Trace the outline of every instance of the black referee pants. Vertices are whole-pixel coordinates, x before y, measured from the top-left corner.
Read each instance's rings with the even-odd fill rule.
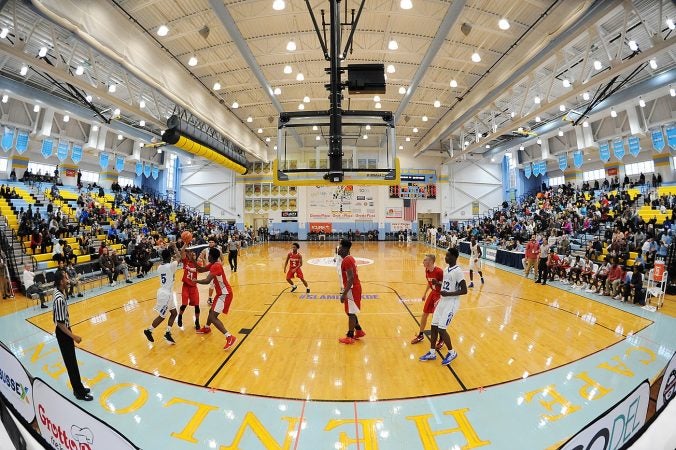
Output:
[[[231,268],[231,270],[236,271],[237,269],[237,261],[238,251],[236,250],[230,250],[228,256],[228,261]]]
[[[57,340],[69,377],[73,391],[76,396],[81,396],[85,395],[85,388],[82,383],[76,358],[74,340],[57,327],[55,332]]]
[[[538,274],[538,278],[536,282],[541,282],[545,285],[548,280],[549,272],[549,269],[547,263],[547,258],[539,258]]]

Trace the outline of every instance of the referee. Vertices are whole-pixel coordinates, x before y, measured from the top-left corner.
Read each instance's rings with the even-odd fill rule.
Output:
[[[74,343],[80,343],[82,338],[72,333],[70,326],[68,308],[65,294],[67,281],[64,271],[56,271],[54,283],[56,288],[53,299],[53,319],[56,326],[55,332],[57,340],[69,377],[75,396],[78,400],[89,401],[94,400],[89,389],[84,387],[82,383],[76,358]]]
[[[228,255],[228,261],[233,272],[237,272],[237,262],[238,252],[240,248],[240,242],[237,236],[229,238],[227,243]]]

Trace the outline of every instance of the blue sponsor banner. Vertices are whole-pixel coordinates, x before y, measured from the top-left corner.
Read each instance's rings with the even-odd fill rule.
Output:
[[[524,167],[524,174],[527,179],[529,179],[531,175],[531,163],[527,163]]]
[[[540,175],[543,175],[547,173],[547,162],[543,160],[543,161],[540,162]]]
[[[653,147],[658,153],[662,151],[665,147],[665,142],[663,133],[661,128],[658,129],[651,132],[651,138],[653,146]]]
[[[624,142],[622,139],[618,139],[614,141],[613,142],[613,152],[615,156],[617,159],[622,160],[625,154]]]
[[[67,159],[68,155],[69,147],[70,145],[68,141],[60,140],[57,146],[57,157],[59,161],[63,162]]]
[[[29,141],[29,133],[26,131],[18,131],[17,136],[16,144],[15,148],[19,154],[22,154],[27,150]]]
[[[567,169],[568,165],[567,158],[567,154],[561,154],[563,155],[559,155],[558,158],[559,167],[561,171],[565,171]]]
[[[109,156],[107,153],[103,152],[101,154],[100,152],[99,162],[100,166],[103,170],[107,169],[109,162]]]
[[[42,143],[42,146],[41,153],[44,158],[49,158],[53,153],[53,147],[54,143],[52,139],[50,138],[45,138]]]
[[[78,144],[73,144],[71,150],[71,160],[76,164],[77,164],[81,161],[82,157],[83,150],[82,145]]]
[[[608,162],[610,159],[610,150],[608,142],[604,142],[599,144],[599,152],[600,160],[604,162]]]
[[[115,164],[115,168],[118,173],[122,171],[124,168],[125,159],[124,156],[117,155],[116,158]]]
[[[138,162],[136,163],[135,172],[137,176],[140,176],[143,172],[143,164],[142,162]]]
[[[583,163],[583,154],[582,150],[578,150],[573,153],[573,162],[575,167],[578,168],[582,167]]]
[[[676,149],[676,127],[672,126],[666,129],[667,141],[669,145],[672,149]]]
[[[12,149],[14,142],[14,130],[5,127],[2,135],[2,139],[0,141],[0,146],[2,147],[3,151],[7,152]]]
[[[635,136],[632,136],[628,138],[628,145],[630,154],[636,157],[639,155],[640,151],[640,145],[639,138]]]
[[[145,177],[150,177],[151,175],[151,166],[149,163],[145,163],[144,166],[144,173]]]
[[[159,175],[159,168],[156,166],[155,165],[152,169],[152,175],[153,179],[157,179]]]

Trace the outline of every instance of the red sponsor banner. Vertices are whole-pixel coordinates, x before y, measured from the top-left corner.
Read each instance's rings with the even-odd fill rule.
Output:
[[[607,175],[609,176],[613,176],[618,175],[618,168],[608,168],[607,171]]]
[[[75,177],[77,173],[78,172],[74,169],[66,169],[65,172],[65,176],[68,177]]]
[[[332,231],[332,223],[315,222],[313,223],[309,223],[310,230],[309,231],[313,233],[320,233],[318,232],[331,233]]]

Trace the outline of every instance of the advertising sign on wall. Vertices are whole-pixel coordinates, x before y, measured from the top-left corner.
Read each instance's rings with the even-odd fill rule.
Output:
[[[55,391],[37,377],[33,382],[35,411],[39,428],[43,437],[57,450],[123,450],[136,448],[117,432],[101,421],[78,407]]]
[[[26,372],[21,364],[13,354],[3,347],[0,347],[0,391],[3,395],[20,415],[28,422],[32,422],[35,417],[35,411],[33,403],[33,394],[30,380]]]
[[[391,231],[396,232],[408,230],[410,230],[411,226],[412,225],[408,222],[395,222],[390,224],[390,227]]]
[[[385,217],[388,218],[396,218],[401,219],[403,216],[403,211],[401,207],[389,207],[385,209]]]
[[[328,186],[309,188],[307,192],[308,203],[308,215],[310,219],[342,219],[353,220],[376,219],[376,211],[377,186],[355,186],[347,185],[345,186]]]
[[[311,222],[310,224],[309,222],[309,231],[312,233],[317,233],[321,232],[326,233],[331,233],[332,231],[332,223],[315,222]]]

